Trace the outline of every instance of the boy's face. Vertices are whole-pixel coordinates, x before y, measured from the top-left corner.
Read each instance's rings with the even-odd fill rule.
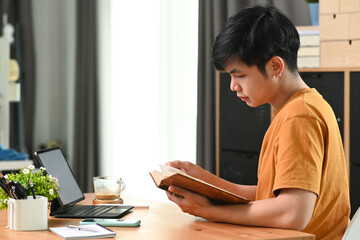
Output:
[[[245,101],[248,106],[255,107],[262,105],[266,103],[270,103],[271,105],[272,100],[276,95],[276,83],[277,82],[273,81],[274,77],[273,73],[268,70],[268,63],[265,68],[267,73],[267,77],[262,74],[256,65],[248,66],[237,58],[232,58],[225,67],[225,71],[229,73],[231,77],[230,89],[233,91],[236,91],[238,97],[243,101]]]

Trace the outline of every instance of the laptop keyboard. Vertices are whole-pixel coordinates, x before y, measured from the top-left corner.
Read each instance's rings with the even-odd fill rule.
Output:
[[[76,217],[83,216],[87,216],[91,215],[98,216],[105,212],[106,212],[115,207],[113,206],[102,206],[104,205],[98,206],[77,205],[71,208],[66,211],[65,210],[65,214],[70,214]],[[64,213],[64,212],[62,213],[63,215]]]

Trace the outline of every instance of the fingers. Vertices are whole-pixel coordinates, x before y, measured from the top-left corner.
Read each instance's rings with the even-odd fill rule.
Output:
[[[168,199],[172,201],[178,205],[182,211],[182,212],[190,214],[196,216],[201,216],[201,210],[206,209],[210,206],[210,202],[207,198],[177,186],[173,185],[171,185],[166,192]]]
[[[173,185],[171,185],[166,192],[168,199],[172,201],[178,205],[184,213],[188,213],[191,214],[191,211],[192,205],[189,201],[186,196],[189,191]]]
[[[187,193],[188,191],[182,188],[172,185],[170,187],[169,185],[168,192],[169,192],[174,196],[182,198],[184,198],[184,197]]]
[[[186,161],[174,160],[176,161],[172,161],[165,164],[168,166],[170,166],[175,168],[187,170],[188,169],[193,165],[195,165],[190,162]]]
[[[183,162],[179,160],[175,160],[173,161],[167,162],[165,165],[177,168],[177,166],[181,165],[181,162]]]
[[[177,195],[171,192],[167,191],[166,192],[168,199],[176,203]]]
[[[181,204],[181,200],[182,200],[185,198],[181,195],[177,193],[180,191],[176,190],[180,188],[174,186],[170,186],[168,190],[167,192],[166,190],[166,192],[168,199],[174,202],[178,205],[180,206]]]

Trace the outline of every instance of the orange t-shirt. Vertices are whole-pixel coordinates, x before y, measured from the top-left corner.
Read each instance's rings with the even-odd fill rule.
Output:
[[[318,195],[311,220],[303,231],[315,234],[317,239],[341,239],[348,225],[350,212],[349,191],[346,165],[341,136],[335,116],[331,107],[316,90],[307,88],[298,91],[275,113],[275,117],[264,137],[259,162],[258,173],[257,200],[275,197],[281,189],[290,188],[301,189],[313,192]]]

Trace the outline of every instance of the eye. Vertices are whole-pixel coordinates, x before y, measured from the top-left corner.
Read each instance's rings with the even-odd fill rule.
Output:
[[[244,74],[240,74],[242,75],[237,75],[236,78],[240,78],[240,79],[245,77],[247,75]]]

